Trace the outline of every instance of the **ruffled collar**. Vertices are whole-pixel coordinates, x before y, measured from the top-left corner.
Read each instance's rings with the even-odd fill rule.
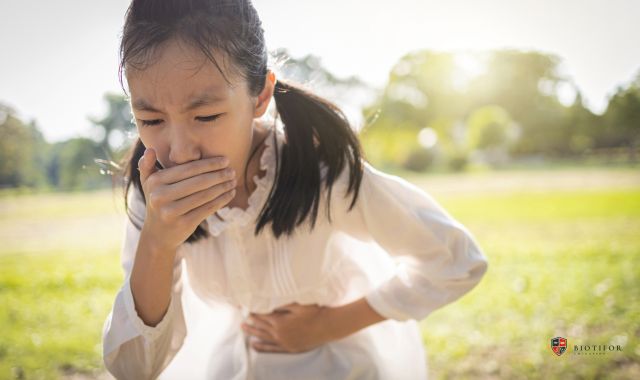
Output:
[[[210,233],[214,236],[219,236],[222,231],[232,225],[244,226],[251,222],[256,220],[266,201],[274,181],[276,166],[275,148],[273,139],[275,134],[277,138],[277,144],[279,148],[284,140],[284,133],[273,126],[265,140],[265,145],[260,160],[260,171],[266,171],[266,174],[260,179],[257,174],[253,176],[253,180],[257,187],[250,195],[248,199],[248,207],[244,210],[238,207],[233,207],[225,206],[216,212],[225,220],[220,220],[214,213],[206,218],[207,226]]]

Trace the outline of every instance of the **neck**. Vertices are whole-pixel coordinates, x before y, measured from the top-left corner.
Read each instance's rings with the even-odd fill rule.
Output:
[[[236,194],[232,200],[226,205],[231,208],[238,207],[245,211],[248,206],[248,199],[255,190],[257,186],[253,180],[253,178],[256,174],[260,178],[266,175],[266,171],[260,169],[260,162],[265,146],[264,142],[260,147],[256,146],[262,142],[269,131],[260,126],[256,123],[253,128],[252,146],[249,152],[249,156],[257,147],[257,151],[253,155],[250,162],[247,163],[247,167],[246,186],[249,190],[245,189],[244,173],[237,173],[238,182],[236,189]]]

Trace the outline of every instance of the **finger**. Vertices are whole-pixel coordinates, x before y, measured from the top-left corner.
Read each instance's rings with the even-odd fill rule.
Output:
[[[261,319],[250,317],[251,318],[247,318],[246,322],[243,323],[250,326],[252,326],[265,330],[270,330],[274,327],[272,325]]]
[[[203,159],[191,161],[183,164],[178,165],[162,170],[161,181],[166,184],[176,183],[185,179],[209,172],[226,168],[229,164],[228,158],[224,156],[216,156]]]
[[[245,332],[258,338],[265,342],[273,344],[276,344],[275,339],[267,332],[261,329],[249,325],[243,324],[242,327]]]
[[[286,353],[289,351],[287,351],[278,345],[264,342],[253,342],[252,345],[253,348],[259,351],[268,352]]]
[[[181,199],[198,192],[199,191],[210,189],[216,185],[235,178],[235,171],[231,168],[226,168],[224,169],[203,173],[166,186],[164,191],[168,198],[175,200]]]
[[[274,310],[274,312],[279,313],[284,313],[293,311],[297,309],[300,305],[296,302],[281,306]]]
[[[198,222],[198,224],[215,212],[226,205],[234,198],[236,194],[236,190],[234,188],[211,200],[200,206],[195,208],[183,215],[186,220],[193,223]]]
[[[140,172],[140,178],[141,184],[145,184],[149,176],[159,170],[155,165],[157,158],[154,148],[146,148],[143,155],[141,157],[138,162],[138,168]]]
[[[271,314],[260,314],[250,313],[250,317],[255,321],[257,322],[261,322],[269,326],[273,327],[274,323],[271,319],[272,318]]]
[[[219,197],[223,196],[226,192],[234,190],[236,186],[235,180],[223,182],[215,185],[182,198],[173,202],[170,207],[174,215],[183,215],[200,206],[205,204],[210,201]],[[173,199],[173,195],[169,197]]]

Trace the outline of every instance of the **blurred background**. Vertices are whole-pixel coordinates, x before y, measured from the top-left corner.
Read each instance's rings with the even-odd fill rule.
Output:
[[[420,185],[474,233],[489,259],[490,269],[482,283],[461,300],[434,313],[421,322],[432,378],[640,378],[640,278],[640,52],[639,1],[591,1],[462,1],[315,1],[253,0],[262,20],[273,66],[280,78],[296,80],[340,105],[359,134],[369,161],[376,167]],[[110,378],[102,366],[101,328],[123,279],[119,258],[125,214],[117,163],[137,137],[128,102],[117,81],[119,35],[128,1],[4,1],[0,1],[0,44],[3,53],[0,66],[0,379]],[[557,336],[568,338],[569,350],[559,358],[551,351],[550,340]],[[620,346],[614,351],[576,351],[574,346]]]

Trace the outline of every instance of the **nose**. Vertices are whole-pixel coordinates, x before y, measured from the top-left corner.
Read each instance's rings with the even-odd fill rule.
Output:
[[[170,145],[169,159],[171,163],[171,166],[177,165],[200,159],[201,157],[200,141],[185,128],[174,128],[174,130],[170,137]]]

